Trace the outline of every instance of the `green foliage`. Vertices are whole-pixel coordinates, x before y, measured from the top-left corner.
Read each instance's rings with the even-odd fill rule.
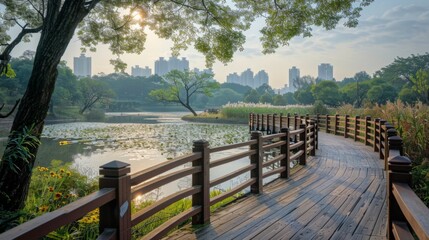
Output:
[[[415,76],[410,76],[410,80],[413,84],[412,89],[415,92],[419,95],[419,99],[426,104],[429,103],[429,69],[427,70],[420,69],[416,72]]]
[[[11,64],[7,64],[7,65],[3,71],[1,72],[0,73],[0,77],[4,75],[8,78],[15,78],[16,76],[16,74],[14,70],[12,69]]]
[[[296,113],[302,115],[309,114],[311,110],[311,106],[290,106],[292,105],[284,106],[275,106],[267,104],[262,104],[240,103],[235,104],[228,104],[224,106],[220,109],[222,116],[226,118],[237,119],[248,119],[250,113],[263,114],[284,113],[282,114],[292,113]]]
[[[93,108],[96,104],[101,105],[106,105],[109,103],[110,99],[114,97],[114,92],[110,89],[106,83],[96,80],[89,78],[84,78],[79,80],[79,88],[82,95],[82,100],[80,113],[83,114],[87,110]]]
[[[220,88],[220,89],[215,92],[214,91],[213,97],[210,98],[207,105],[219,107],[228,103],[234,103],[238,102],[243,101],[243,95],[240,94],[231,89],[227,88]]]
[[[205,73],[199,74],[195,72],[186,70],[185,71],[173,70],[166,74],[163,79],[164,88],[150,91],[149,95],[155,99],[162,102],[176,103],[180,104],[189,110],[195,115],[197,115],[191,106],[191,98],[197,94],[201,94],[207,96],[212,96],[214,90],[219,89],[219,84],[215,81],[212,80],[213,75]]]
[[[319,114],[324,115],[329,114],[329,110],[328,109],[322,101],[318,100],[316,100],[312,108],[311,109],[310,114],[314,114],[313,115]]]
[[[418,100],[418,96],[411,88],[405,87],[404,88],[403,87],[399,93],[399,96],[398,96],[401,101],[408,104],[413,104],[417,102]]]
[[[6,148],[2,160],[6,162],[9,167],[9,169],[16,173],[22,170],[19,167],[20,163],[17,162],[23,161],[25,163],[21,165],[26,165],[29,169],[31,166],[28,159],[32,158],[34,156],[30,149],[38,147],[41,143],[38,137],[34,135],[34,126],[29,127],[24,127],[21,133],[16,131],[12,133],[9,139],[9,144],[13,144],[13,148]]]
[[[383,85],[376,85],[372,87],[368,90],[367,94],[367,98],[370,102],[378,104],[387,104],[385,103],[389,101],[392,102],[396,99],[397,93],[396,89],[390,85],[386,84],[381,84]]]
[[[278,106],[282,106],[287,105],[288,102],[287,101],[285,97],[285,96],[277,94],[275,96],[274,94],[273,101],[273,105]]]
[[[261,103],[269,103],[269,104],[273,103],[273,98],[271,94],[267,92],[264,93],[264,94],[260,96],[259,101]]]
[[[260,98],[260,96],[258,92],[254,89],[252,89],[246,93],[244,98],[244,102],[251,103],[258,103]]]
[[[311,86],[307,86],[306,88],[301,88],[294,92],[294,98],[301,104],[308,105],[313,104],[315,100],[311,90]]]
[[[341,97],[338,86],[334,81],[325,80],[315,85],[313,85],[312,90],[313,95],[316,100],[320,101],[329,106],[334,107],[339,105],[341,100]]]

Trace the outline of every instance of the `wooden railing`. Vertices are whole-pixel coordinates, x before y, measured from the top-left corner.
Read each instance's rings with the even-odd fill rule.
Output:
[[[420,239],[429,239],[429,210],[426,206],[410,187],[411,181],[411,160],[404,155],[402,139],[398,136],[394,126],[386,121],[378,118],[373,119],[370,117],[361,118],[360,116],[351,117],[347,115],[343,116],[335,115],[326,115],[300,116],[287,114],[286,116],[273,114],[262,115],[250,113],[249,118],[249,130],[260,130],[270,132],[282,126],[291,127],[295,127],[297,123],[311,119],[315,121],[318,128],[323,130],[327,133],[344,136],[346,138],[351,138],[364,144],[371,147],[374,151],[379,153],[379,158],[384,160],[384,167],[387,172],[388,218],[388,226],[387,237],[390,239],[414,239],[412,232]]]
[[[130,168],[128,164],[117,161],[111,162],[100,167],[99,191],[59,209],[31,220],[0,235],[0,239],[34,239],[39,238],[60,227],[75,221],[96,208],[100,208],[99,225],[100,234],[99,239],[131,239],[132,228],[170,205],[182,199],[191,197],[192,207],[166,221],[150,233],[144,236],[144,239],[158,239],[180,224],[191,218],[194,225],[210,223],[210,206],[211,206],[250,187],[250,193],[261,193],[263,189],[263,180],[276,174],[281,178],[288,178],[290,174],[290,162],[295,161],[302,165],[306,164],[308,156],[314,156],[318,141],[317,124],[313,121],[308,119],[304,121],[295,120],[293,130],[289,130],[286,126],[270,129],[270,135],[264,135],[258,131],[252,132],[250,141],[225,146],[209,148],[209,143],[203,140],[194,142],[192,153],[163,163],[130,175]],[[155,189],[187,176],[192,178],[192,184],[188,188],[175,192],[132,214],[130,209],[132,200]],[[210,179],[210,170],[217,167],[245,158],[249,157],[250,161],[248,165],[243,166],[215,179]],[[210,189],[244,174],[250,175],[249,179],[214,197],[210,198]],[[222,158],[210,160],[212,154],[233,149],[238,150],[233,154]],[[278,155],[269,158],[265,155],[272,149],[278,149]],[[270,123],[278,124],[278,119],[272,117]]]

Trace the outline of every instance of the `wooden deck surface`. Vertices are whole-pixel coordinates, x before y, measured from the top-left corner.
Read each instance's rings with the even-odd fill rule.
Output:
[[[175,232],[166,238],[171,239],[316,239],[385,239],[387,218],[386,211],[386,185],[384,171],[382,165],[383,161],[378,159],[378,154],[373,152],[370,147],[366,147],[349,139],[320,132],[319,139],[319,148],[316,153],[316,157],[311,157],[304,168],[292,175],[290,179],[279,179],[264,187],[264,193],[257,195],[251,194],[224,208],[212,214],[211,223],[193,232],[183,229]]]

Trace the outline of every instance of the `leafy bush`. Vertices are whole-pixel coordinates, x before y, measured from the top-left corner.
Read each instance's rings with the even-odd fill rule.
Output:
[[[318,100],[314,102],[314,104],[310,111],[310,114],[316,115],[317,114],[325,115],[330,113],[329,112],[328,108],[324,105],[322,101]]]

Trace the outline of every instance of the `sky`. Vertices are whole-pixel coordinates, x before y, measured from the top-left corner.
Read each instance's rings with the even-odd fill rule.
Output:
[[[407,57],[413,54],[423,54],[429,52],[429,0],[375,0],[372,4],[364,9],[359,20],[359,25],[355,28],[347,28],[341,25],[330,31],[314,28],[313,36],[309,38],[296,37],[290,41],[290,45],[281,47],[273,54],[265,55],[261,53],[262,49],[259,39],[259,29],[256,25],[245,33],[247,41],[242,52],[237,52],[234,56],[234,60],[226,65],[217,61],[212,68],[215,74],[215,79],[222,83],[226,81],[227,74],[235,72],[240,73],[250,67],[255,74],[261,70],[265,70],[269,76],[269,84],[274,88],[281,88],[288,83],[288,69],[294,66],[300,69],[301,76],[310,75],[317,78],[317,66],[321,63],[329,63],[333,65],[335,80],[340,81],[346,77],[351,77],[359,71],[365,71],[371,75],[376,71],[394,61],[395,57]],[[154,71],[154,62],[160,57],[171,57],[171,42],[157,37],[148,31],[148,38],[145,45],[146,49],[140,54],[126,54],[121,57],[128,65],[126,72],[131,73],[131,67],[135,65],[148,66]],[[117,58],[110,54],[107,46],[100,45],[96,52],[89,52],[85,55],[92,57],[92,74],[97,74],[102,72],[106,74],[114,72],[108,60]],[[186,57],[190,62],[190,68],[205,68],[204,56],[191,48],[181,53],[180,57]],[[69,67],[73,69],[73,57],[80,56],[80,43],[77,38],[73,38],[63,58],[67,63]],[[19,45],[12,53],[13,57],[20,56],[24,50],[36,48],[36,40],[31,43]]]

